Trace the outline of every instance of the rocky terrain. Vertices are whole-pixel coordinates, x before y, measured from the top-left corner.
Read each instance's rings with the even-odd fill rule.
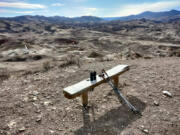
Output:
[[[22,19],[0,19],[0,122],[0,134],[5,135],[24,135],[59,135],[63,134],[90,135],[142,135],[146,134],[155,135],[178,135],[180,132],[180,68],[180,23],[178,19],[163,22],[145,19],[133,20],[124,22],[120,21],[103,22],[99,21],[68,22],[48,21],[41,17],[26,16]],[[77,98],[73,100],[69,100],[65,98],[62,91],[66,87],[88,77],[91,70],[96,70],[99,74],[102,68],[109,69],[118,64],[128,64],[131,69],[120,77],[119,86],[125,96],[142,112],[142,116],[132,114],[125,105],[120,103],[110,87],[106,84],[97,87],[94,92],[90,92],[89,106],[88,110],[84,110],[81,104],[81,99]],[[168,91],[171,95],[164,94],[163,91]],[[96,17],[95,20],[100,20]]]

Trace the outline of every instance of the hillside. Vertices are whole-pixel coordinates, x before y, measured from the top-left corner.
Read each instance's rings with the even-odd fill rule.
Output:
[[[180,90],[180,25],[180,20],[174,16],[169,20],[164,22],[155,20],[144,19],[139,19],[127,21],[105,21],[100,18],[93,17],[68,18],[64,17],[24,16],[10,18],[0,18],[0,122],[0,134],[5,135],[80,135],[143,135],[147,134],[152,135],[179,135],[180,129],[179,109],[180,103]],[[93,92],[89,92],[89,106],[86,111],[81,104],[81,98],[77,98],[72,100],[66,99],[63,94],[63,88],[71,85],[89,77],[89,72],[95,70],[99,74],[102,69],[109,69],[119,64],[126,64],[130,66],[130,70],[120,76],[119,87],[131,103],[141,111],[142,116],[133,114],[125,105],[120,103],[110,87],[106,83],[96,88]],[[172,96],[163,95],[163,91],[169,91]]]

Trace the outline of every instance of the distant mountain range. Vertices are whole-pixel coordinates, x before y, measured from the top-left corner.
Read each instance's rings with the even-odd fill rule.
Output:
[[[170,10],[172,11],[158,12],[153,12],[147,11],[137,15],[132,15],[124,17],[106,17],[104,18],[92,16],[86,16],[70,18],[66,17],[56,16],[52,17],[38,16],[31,16],[29,15],[25,16],[9,17],[0,17],[0,20],[6,20],[13,21],[24,22],[35,21],[42,22],[44,21],[52,23],[52,22],[56,23],[65,22],[76,22],[78,23],[97,22],[116,21],[115,20],[123,21],[127,21],[139,19],[146,19],[160,21],[167,21],[176,20],[180,20],[180,11],[174,10]]]
[[[4,20],[15,21],[24,23],[27,22],[33,21],[37,22],[36,21],[42,22],[46,21],[44,22],[56,23],[60,23],[64,22],[67,23],[67,22],[71,23],[75,22],[79,23],[77,22],[82,23],[92,22],[96,22],[107,21],[102,18],[97,17],[93,16],[86,16],[71,18],[58,16],[48,17],[36,15],[36,16],[25,15],[25,16],[9,17],[0,17],[0,20]]]
[[[178,17],[176,18],[180,18],[180,11],[174,10],[170,10],[172,11],[158,12],[153,12],[147,11],[137,15],[132,15],[124,17],[112,17],[102,18],[105,20],[111,21],[116,20],[127,21],[132,20],[145,18],[146,19],[153,20],[164,21]]]

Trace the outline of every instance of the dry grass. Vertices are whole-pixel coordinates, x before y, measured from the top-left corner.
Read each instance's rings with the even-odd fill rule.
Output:
[[[103,55],[97,52],[93,51],[89,54],[88,58],[89,57],[90,58],[94,58],[103,57]]]
[[[6,69],[0,69],[0,83],[5,80],[7,80],[10,76],[10,74],[8,70]]]
[[[76,56],[72,55],[68,55],[68,56],[63,58],[63,63],[58,67],[65,67],[73,65],[77,65],[80,69],[81,65],[80,62],[80,58]]]
[[[47,71],[51,68],[50,63],[51,62],[47,61],[43,63],[42,67],[43,71]]]

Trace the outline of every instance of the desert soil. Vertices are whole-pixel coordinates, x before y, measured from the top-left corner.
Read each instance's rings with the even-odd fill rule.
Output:
[[[55,65],[49,70],[45,72],[41,72],[37,70],[37,72],[19,71],[11,71],[10,77],[0,81],[0,135],[52,135],[103,135],[143,135],[147,134],[152,135],[179,135],[180,131],[180,60],[178,57],[164,58],[141,59],[129,60],[119,60],[99,62],[95,61],[90,63],[82,63],[81,68],[74,65],[61,68]],[[133,114],[126,106],[121,104],[108,84],[104,84],[97,87],[93,92],[89,92],[89,106],[87,110],[83,109],[81,102],[81,98],[76,98],[72,100],[66,99],[63,94],[63,88],[68,86],[88,77],[89,75],[89,71],[93,69],[100,73],[101,68],[109,69],[118,64],[127,64],[130,66],[130,70],[120,76],[119,87],[132,104],[138,108],[141,112],[142,116]],[[163,94],[165,90],[171,93],[173,97],[169,97]],[[17,69],[19,64],[15,63],[14,69]],[[22,61],[20,65],[24,65]],[[10,65],[12,69],[12,62],[10,64]]]

